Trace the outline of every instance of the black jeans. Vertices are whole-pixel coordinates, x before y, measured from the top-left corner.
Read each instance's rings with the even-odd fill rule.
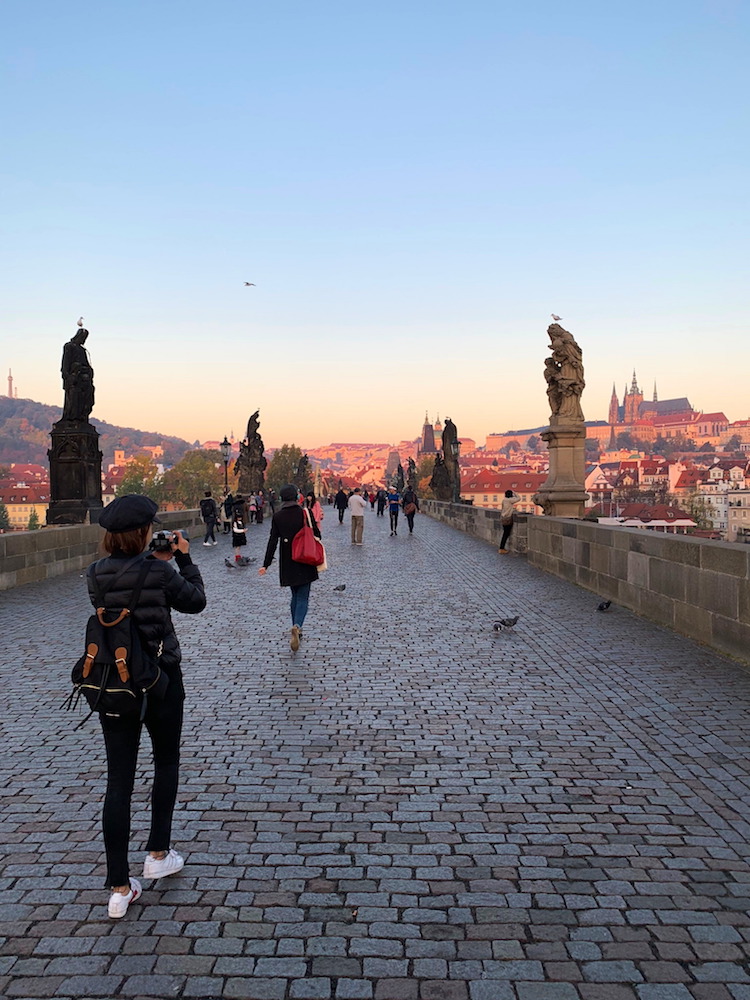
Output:
[[[396,532],[398,523],[399,512],[398,508],[394,510],[389,510],[390,524],[390,528],[392,532]]]
[[[206,531],[205,533],[204,542],[213,541],[215,540],[214,531],[217,523],[215,517],[210,517],[205,520]]]
[[[512,532],[513,526],[513,521],[509,524],[503,526],[503,532],[499,548],[505,549],[508,540]]]
[[[338,511],[339,523],[343,523],[344,515],[345,508],[338,508]]]
[[[129,880],[128,849],[130,836],[131,802],[142,726],[136,717],[111,718],[100,716],[106,748],[108,769],[107,786],[103,809],[103,828],[107,865],[107,887],[127,885]],[[170,680],[164,699],[150,699],[144,721],[151,740],[154,765],[154,779],[151,798],[151,826],[146,851],[167,851],[170,846],[172,821],[178,785],[180,744],[183,716],[184,693],[181,679]]]
[[[414,524],[415,512],[405,514],[408,524],[409,528],[409,532],[412,533]]]

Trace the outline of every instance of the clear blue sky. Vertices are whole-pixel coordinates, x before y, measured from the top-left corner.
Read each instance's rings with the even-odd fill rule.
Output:
[[[746,386],[750,355],[747,320],[750,5],[740,0],[639,0],[626,4],[594,2],[325,2],[23,2],[8,0],[0,12],[2,109],[0,289],[2,305],[0,375],[12,367],[20,395],[60,403],[59,357],[80,313],[85,316],[97,387],[96,413],[107,420],[203,439],[241,430],[257,405],[267,444],[396,439],[418,433],[425,410],[454,418],[463,436],[544,423],[549,415],[542,372],[550,312],[558,312],[583,347],[588,386],[582,401],[587,418],[604,418],[613,380],[620,391],[635,369],[649,396],[656,378],[661,398],[686,394],[698,409],[724,408],[731,420],[750,416]]]

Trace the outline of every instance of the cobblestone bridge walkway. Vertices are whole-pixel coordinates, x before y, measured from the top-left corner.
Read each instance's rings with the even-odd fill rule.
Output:
[[[750,675],[740,667],[616,608],[597,614],[596,597],[542,574],[518,560],[420,515],[413,536],[388,537],[387,521],[367,512],[363,547],[353,547],[330,509],[323,524],[332,568],[314,588],[303,646],[295,656],[288,650],[287,604],[274,576],[225,569],[226,538],[215,548],[193,547],[207,583],[209,607],[199,618],[178,617],[189,697],[175,843],[188,859],[183,873],[151,884],[121,922],[107,920],[100,824],[103,751],[95,723],[77,732],[58,711],[88,609],[80,574],[2,594],[3,777],[0,995],[11,997],[187,997],[418,1000],[750,1000],[750,896],[748,770]],[[140,861],[145,835],[147,790],[136,791],[134,861]],[[521,615],[513,632],[494,633],[491,622],[509,613]],[[250,533],[249,553],[261,556],[269,524]]]

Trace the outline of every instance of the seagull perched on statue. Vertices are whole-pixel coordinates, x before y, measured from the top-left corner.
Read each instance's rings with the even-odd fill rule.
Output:
[[[520,616],[517,615],[513,617],[500,619],[493,624],[493,629],[496,631],[500,631],[504,629],[512,629],[518,621]]]
[[[562,317],[559,316],[555,314],[551,314],[551,318],[556,322],[561,321]]]
[[[78,319],[77,323],[78,327],[83,327],[84,322],[84,318],[82,316]]]

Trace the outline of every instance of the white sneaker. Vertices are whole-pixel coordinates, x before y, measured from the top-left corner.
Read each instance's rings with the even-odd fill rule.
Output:
[[[213,545],[217,545],[219,543],[215,540],[213,540],[211,544]]]
[[[180,871],[184,866],[184,858],[173,849],[169,849],[165,857],[161,859],[153,858],[149,853],[144,860],[143,877],[147,879],[159,879]]]
[[[123,917],[126,913],[130,903],[138,899],[142,893],[142,889],[140,884],[135,878],[130,877],[130,891],[126,894],[115,892],[111,893],[108,905],[108,914],[110,918],[118,919]]]
[[[210,546],[211,544],[210,542],[206,541],[204,541],[203,545],[206,546]]]

